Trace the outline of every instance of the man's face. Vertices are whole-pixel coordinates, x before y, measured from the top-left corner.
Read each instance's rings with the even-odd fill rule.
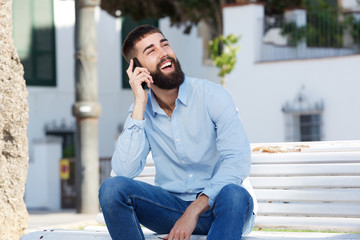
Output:
[[[137,50],[137,57],[143,67],[147,68],[150,72],[154,81],[154,84],[160,88],[165,89],[173,89],[179,87],[182,83],[184,79],[184,75],[182,71],[179,63],[174,52],[170,46],[167,39],[163,35],[159,33],[154,33],[147,36],[134,45]]]

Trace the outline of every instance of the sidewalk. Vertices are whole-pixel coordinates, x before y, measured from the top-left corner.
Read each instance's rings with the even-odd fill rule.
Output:
[[[101,226],[96,220],[97,214],[77,214],[75,210],[48,211],[42,210],[44,211],[29,211],[29,219],[28,226],[22,239],[26,240],[41,239],[51,239],[82,240],[91,238],[95,240],[111,240],[108,232],[104,231],[103,227],[99,230],[93,227],[91,229],[84,231],[72,231],[75,230],[82,230],[88,226]],[[346,240],[360,240],[360,234],[340,233],[299,232],[271,232],[253,231],[250,235],[244,238],[244,240],[299,240],[303,239],[310,240],[323,240],[327,239]],[[149,240],[155,240],[159,237],[152,235],[151,231],[145,231],[146,239]],[[196,236],[192,236],[190,240],[203,240],[207,237]],[[46,232],[40,231],[46,229],[48,230]]]
[[[92,225],[99,225],[96,219],[96,214],[78,214],[75,209],[68,209],[64,210],[57,211],[39,210],[29,210],[29,217],[28,226],[24,233],[34,232],[38,230],[49,229],[53,228],[54,229],[82,229],[87,226]]]

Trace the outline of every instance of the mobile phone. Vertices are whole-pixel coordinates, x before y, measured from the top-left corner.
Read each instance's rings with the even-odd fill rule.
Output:
[[[133,67],[132,72],[134,72],[135,68],[138,67],[142,67],[142,66],[137,58],[135,58],[137,57],[133,58]],[[143,89],[147,89],[147,85],[146,82],[144,82],[141,84]]]

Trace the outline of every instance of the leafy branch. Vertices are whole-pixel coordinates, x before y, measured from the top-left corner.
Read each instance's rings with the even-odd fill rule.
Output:
[[[234,33],[226,36],[221,35],[213,39],[209,44],[209,48],[210,56],[213,61],[214,65],[220,69],[218,76],[221,77],[221,85],[225,87],[226,86],[225,81],[225,75],[229,74],[233,69],[235,65],[236,61],[236,55],[240,48],[240,47],[236,45],[240,38],[239,36],[235,36]]]

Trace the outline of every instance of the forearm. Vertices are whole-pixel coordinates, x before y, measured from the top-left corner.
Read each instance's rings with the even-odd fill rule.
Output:
[[[177,239],[184,239],[189,240],[191,235],[196,227],[199,218],[202,213],[206,212],[209,208],[208,202],[208,198],[206,195],[202,195],[196,199],[192,204],[190,204],[183,214],[174,225],[169,234],[164,239],[168,240]]]
[[[208,205],[208,201],[209,199],[207,195],[203,194],[202,194],[191,204],[189,205],[184,214],[189,214],[193,216],[198,218],[199,216],[208,210],[209,210],[210,206]]]
[[[138,101],[134,103],[134,106],[133,111],[131,115],[131,119],[132,118],[136,120],[140,120],[138,121],[144,120],[144,117],[146,105],[147,102],[142,101]]]
[[[144,129],[145,125],[145,121],[138,121],[133,119],[129,116],[125,124],[124,129],[118,140],[117,145],[112,158],[112,167],[117,175],[125,176],[130,178],[135,177],[141,172],[145,164],[146,158],[149,152],[149,144],[146,137]]]
[[[215,174],[212,177],[209,182],[205,187],[203,191],[209,198],[209,205],[211,206],[213,205],[217,195],[225,185],[229,184],[233,184],[240,185],[249,175],[251,166],[250,162],[251,160],[250,151],[245,151],[241,154],[237,154],[232,156],[228,156],[228,158],[223,160],[221,166],[217,169]]]

